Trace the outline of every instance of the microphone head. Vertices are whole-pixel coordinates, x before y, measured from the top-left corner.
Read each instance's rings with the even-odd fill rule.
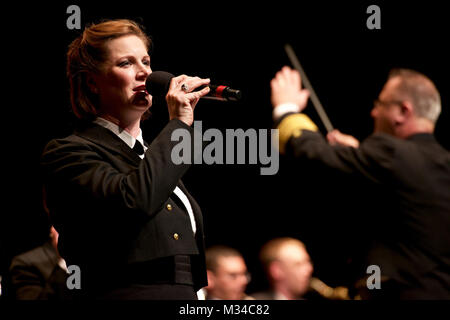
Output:
[[[153,96],[158,97],[163,97],[167,94],[170,84],[171,79],[175,76],[174,75],[168,72],[162,71],[154,71],[147,77],[146,84],[146,88],[149,93]]]

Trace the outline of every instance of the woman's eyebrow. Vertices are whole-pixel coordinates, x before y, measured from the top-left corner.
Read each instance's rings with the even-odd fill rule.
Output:
[[[115,59],[116,61],[127,58],[128,59],[135,59],[140,60],[135,56],[137,55],[131,54],[125,54],[120,56],[119,56]],[[144,59],[149,59],[150,61],[150,57],[149,55],[145,55],[141,58]]]

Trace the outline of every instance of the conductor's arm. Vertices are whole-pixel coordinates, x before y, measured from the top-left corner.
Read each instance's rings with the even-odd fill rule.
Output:
[[[394,145],[393,140],[385,135],[374,135],[370,137],[360,146],[358,141],[350,136],[334,133],[335,145],[330,145],[310,118],[305,114],[301,113],[306,107],[309,94],[307,90],[301,88],[301,78],[298,72],[288,67],[284,67],[276,75],[271,82],[271,99],[275,124],[279,131],[279,147],[280,153],[295,158],[307,159],[342,172],[352,174],[358,174],[375,181],[386,176],[391,168],[394,155]],[[381,175],[380,171],[385,171]]]

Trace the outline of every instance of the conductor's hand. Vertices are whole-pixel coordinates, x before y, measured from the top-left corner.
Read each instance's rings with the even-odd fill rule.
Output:
[[[290,104],[294,104],[298,106],[298,112],[300,112],[306,107],[309,96],[309,91],[301,88],[301,80],[300,73],[286,66],[276,73],[275,77],[271,81],[271,102],[274,109],[279,105],[288,103]]]
[[[328,142],[332,145],[336,145],[349,146],[354,148],[358,148],[359,146],[359,141],[355,138],[353,136],[341,133],[339,130],[335,129],[327,134],[327,138]]]
[[[194,120],[194,115],[193,113],[196,105],[201,97],[205,96],[210,91],[210,87],[206,87],[198,91],[193,91],[201,86],[207,85],[210,83],[210,79],[202,79],[198,77],[190,77],[186,75],[182,75],[177,77],[172,78],[168,92],[166,96],[170,120],[174,119],[178,119],[190,126]]]

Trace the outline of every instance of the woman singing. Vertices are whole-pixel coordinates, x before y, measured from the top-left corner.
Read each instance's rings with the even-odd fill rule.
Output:
[[[173,78],[166,98],[170,120],[150,145],[143,142],[141,125],[152,104],[152,96],[145,90],[145,81],[151,72],[149,50],[150,40],[135,22],[127,20],[113,20],[88,26],[81,35],[70,44],[67,56],[67,73],[70,84],[71,102],[74,113],[80,120],[80,124],[71,136],[49,142],[41,158],[48,206],[55,226],[59,233],[59,252],[69,265],[77,265],[80,271],[81,289],[73,289],[76,297],[102,299],[196,299],[196,291],[206,285],[203,226],[200,208],[180,180],[189,168],[187,164],[175,165],[171,160],[171,151],[176,142],[171,142],[171,133],[179,127],[193,132],[194,109],[200,98],[209,92],[209,87],[193,92],[197,88],[209,84],[209,80],[183,75]]]

